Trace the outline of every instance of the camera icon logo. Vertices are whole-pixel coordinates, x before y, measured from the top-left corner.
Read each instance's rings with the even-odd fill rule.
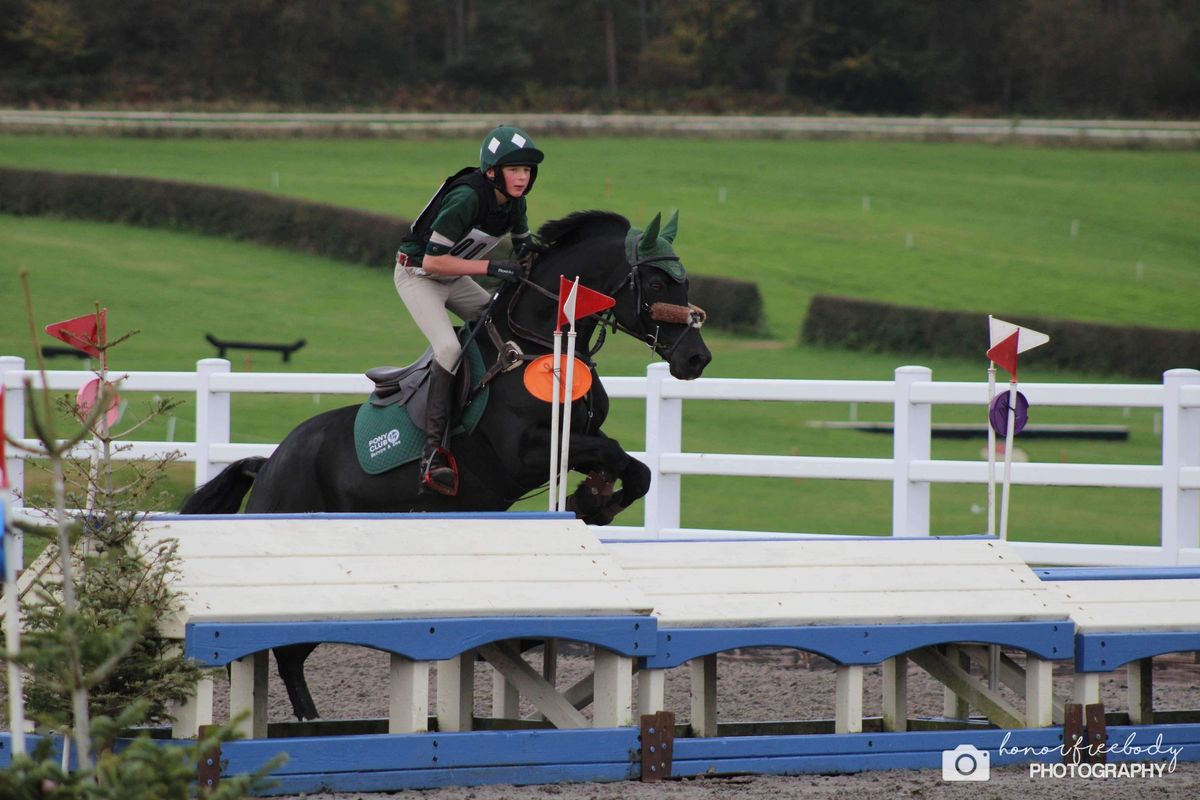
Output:
[[[962,744],[952,750],[942,751],[942,775],[943,781],[986,781],[990,779],[990,754],[969,744]]]

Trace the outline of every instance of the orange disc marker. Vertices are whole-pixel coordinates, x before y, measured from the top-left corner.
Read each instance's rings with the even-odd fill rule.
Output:
[[[554,355],[543,355],[531,361],[524,370],[524,383],[527,390],[535,397],[547,403],[551,403],[554,383],[556,379],[560,381],[565,381],[566,356],[561,356],[560,364],[562,371],[561,376],[555,376],[553,367]],[[576,357],[572,377],[572,401],[579,400],[590,390],[592,383],[591,369]],[[565,393],[560,383],[560,397]]]

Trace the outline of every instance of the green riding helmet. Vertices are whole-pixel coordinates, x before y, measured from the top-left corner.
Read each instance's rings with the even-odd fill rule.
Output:
[[[506,165],[527,165],[531,167],[530,179],[525,192],[526,196],[532,189],[537,176],[538,164],[542,162],[544,155],[525,132],[514,126],[499,126],[490,131],[483,140],[480,151],[480,168],[483,173],[492,168],[496,168],[496,172],[492,180],[497,189],[506,196],[508,195],[499,167]]]

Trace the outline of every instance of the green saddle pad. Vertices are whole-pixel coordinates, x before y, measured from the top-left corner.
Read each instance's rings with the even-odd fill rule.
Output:
[[[411,419],[406,407],[399,405],[380,407],[373,405],[369,400],[359,407],[354,426],[354,440],[359,463],[367,474],[379,474],[406,464],[420,457],[425,438],[425,431]],[[451,436],[473,432],[486,408],[490,387],[486,386],[475,394],[456,425],[451,431]],[[470,365],[474,391],[484,373],[483,360],[477,346],[472,342],[467,351],[467,359]]]

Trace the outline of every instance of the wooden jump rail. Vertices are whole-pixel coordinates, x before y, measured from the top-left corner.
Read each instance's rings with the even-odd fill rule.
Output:
[[[217,348],[219,358],[225,358],[227,351],[232,349],[277,352],[281,354],[283,362],[288,363],[292,354],[305,346],[306,340],[302,338],[290,344],[279,344],[248,341],[222,340],[209,333],[205,335],[206,340]]]

